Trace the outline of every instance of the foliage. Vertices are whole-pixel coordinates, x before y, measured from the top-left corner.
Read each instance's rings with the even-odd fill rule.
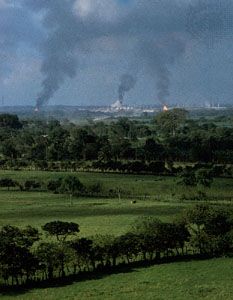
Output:
[[[186,186],[195,186],[200,185],[204,187],[209,187],[212,185],[213,181],[213,179],[212,170],[201,168],[199,169],[195,172],[194,168],[190,168],[186,167],[179,175],[181,180],[178,182]]]
[[[181,172],[180,176],[180,180],[179,183],[186,186],[196,186],[197,184],[197,180],[194,172],[192,171],[190,171],[186,169],[185,170]]]
[[[183,109],[175,108],[176,109],[169,110],[165,112],[162,112],[156,116],[155,121],[160,132],[165,135],[172,135],[174,136],[177,132],[177,131],[180,127],[185,121],[187,117],[188,113],[187,111]]]
[[[15,187],[17,185],[16,181],[15,181],[10,178],[4,178],[0,179],[0,187],[7,187],[9,191],[10,187]]]
[[[83,184],[80,181],[76,176],[68,175],[63,179],[61,189],[62,191],[69,194],[73,196],[76,193],[82,192],[84,188]]]
[[[190,246],[194,255],[202,254],[208,257],[226,255],[233,250],[232,238],[233,226],[233,215],[228,211],[204,205],[198,205],[187,210],[174,222],[163,222],[155,218],[147,217],[138,219],[133,225],[130,231],[116,237],[112,235],[96,235],[91,238],[77,238],[76,234],[79,232],[79,224],[70,222],[54,221],[45,224],[42,229],[52,236],[56,237],[55,241],[43,240],[35,228],[29,227],[22,229],[12,226],[4,226],[0,231],[0,276],[8,285],[11,278],[11,284],[21,285],[30,280],[40,279],[49,280],[59,277],[63,278],[67,275],[73,274],[85,270],[91,271],[108,269],[116,266],[122,262],[128,264],[132,262],[141,261],[159,262],[172,256],[174,260],[178,257],[188,254],[187,250]]]
[[[114,122],[106,123],[101,122],[97,123],[90,121],[88,125],[80,126],[69,123],[61,123],[55,120],[47,121],[32,120],[22,121],[13,115],[0,115],[0,135],[1,141],[0,150],[1,168],[19,169],[60,170],[94,169],[101,170],[112,170],[120,172],[152,172],[147,168],[150,162],[177,162],[214,164],[211,172],[212,176],[232,176],[230,169],[233,162],[233,137],[231,123],[228,127],[221,123],[213,124],[213,120],[207,120],[187,118],[187,112],[182,109],[175,109],[155,115],[156,123],[147,123],[126,118],[120,118]],[[204,179],[200,180],[200,184],[208,185],[212,181]],[[170,169],[170,173],[176,170]],[[138,167],[141,162],[141,168]]]
[[[28,180],[26,181],[25,181],[24,186],[25,190],[28,190],[26,191],[33,189],[37,189],[41,187],[41,184],[38,182],[34,180]]]
[[[49,234],[53,236],[55,236],[58,241],[65,241],[69,235],[74,235],[79,232],[79,228],[78,224],[71,222],[54,221],[52,222],[47,223],[41,228]]]
[[[5,114],[0,114],[0,129],[1,127],[5,128],[16,129],[21,129],[23,126],[21,122],[19,120],[17,115]]]

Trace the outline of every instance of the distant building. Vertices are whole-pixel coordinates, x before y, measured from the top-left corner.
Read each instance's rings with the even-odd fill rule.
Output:
[[[111,105],[111,109],[117,111],[124,109],[123,108],[122,102],[119,100],[118,100]]]

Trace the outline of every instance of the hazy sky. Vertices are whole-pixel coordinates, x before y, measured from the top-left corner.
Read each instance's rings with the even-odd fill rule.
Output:
[[[0,0],[0,97],[4,96],[6,105],[44,104],[91,105],[110,104],[118,98],[119,85],[125,77],[133,83],[125,93],[124,104],[186,103],[190,104],[210,102],[220,103],[227,102],[233,104],[233,0],[228,0]]]

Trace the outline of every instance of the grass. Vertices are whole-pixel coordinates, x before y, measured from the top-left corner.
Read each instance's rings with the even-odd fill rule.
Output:
[[[80,224],[80,235],[86,236],[98,233],[110,233],[116,235],[124,233],[131,225],[135,219],[145,215],[157,217],[165,221],[169,221],[187,206],[192,205],[195,201],[179,201],[182,194],[190,195],[194,193],[194,189],[188,189],[175,183],[176,179],[172,177],[166,177],[135,175],[107,174],[97,173],[75,173],[83,183],[88,184],[98,181],[103,183],[104,188],[112,188],[120,187],[127,190],[132,190],[135,197],[140,196],[137,200],[137,204],[131,204],[130,199],[73,198],[71,206],[69,196],[44,192],[21,192],[17,190],[8,191],[5,189],[0,189],[0,226],[10,224],[20,226],[25,226],[29,224],[36,227],[39,227],[47,222],[54,220],[72,221]],[[34,179],[45,182],[49,180],[65,176],[69,173],[62,172],[20,171],[0,171],[0,177],[8,177],[20,181],[24,181],[30,179]],[[233,179],[217,179],[214,183],[213,187],[207,191],[208,195],[212,195],[215,200],[231,199],[233,192]],[[144,195],[151,195],[146,199]],[[230,205],[230,201],[226,202]]]
[[[20,226],[25,226],[29,224],[34,226],[39,227],[49,221],[56,220],[60,220],[77,222],[80,226],[81,231],[80,234],[85,235],[92,235],[96,233],[110,233],[118,235],[126,231],[136,218],[145,215],[150,215],[155,216],[164,220],[169,220],[185,207],[186,205],[182,203],[178,204],[170,203],[165,203],[147,200],[147,201],[140,200],[135,204],[131,204],[131,200],[106,199],[74,198],[72,206],[68,196],[64,195],[58,195],[47,193],[34,192],[0,191],[0,225],[10,224]]]
[[[83,183],[87,185],[96,182],[100,182],[105,190],[113,189],[117,189],[119,188],[130,192],[132,196],[138,197],[139,196],[151,196],[154,200],[178,202],[182,195],[192,195],[196,193],[198,189],[190,187],[188,188],[177,184],[178,180],[177,178],[173,177],[145,175],[128,175],[105,173],[71,172],[72,174],[77,176]],[[56,179],[70,174],[70,172],[53,172],[31,171],[4,171],[0,170],[0,178],[8,177],[21,182],[34,179],[42,182],[46,182],[52,179]],[[210,199],[217,200],[233,200],[233,179],[217,178],[219,179],[215,179],[211,189],[204,189]]]
[[[146,299],[157,300],[229,300],[233,299],[232,271],[233,263],[232,259],[221,258],[212,260],[200,261],[181,262],[159,265],[146,268],[138,268],[130,269],[110,275],[103,275],[102,277],[89,279],[60,287],[37,289],[19,293],[13,293],[10,295],[1,296],[2,300],[16,299],[27,300],[31,300],[44,299],[49,300],[66,299],[79,300],[90,299],[101,300],[105,299],[110,300]]]
[[[170,221],[180,212],[188,206],[193,205],[194,201],[180,201],[179,197],[183,194],[191,195],[195,190],[185,188],[176,184],[173,177],[159,177],[153,176],[88,173],[75,173],[83,183],[88,184],[98,181],[103,183],[105,188],[113,188],[120,187],[124,189],[133,191],[134,195],[143,196],[133,205],[129,199],[74,198],[71,206],[69,196],[42,192],[22,192],[15,190],[9,191],[0,188],[0,226],[8,224],[20,226],[32,225],[38,228],[47,222],[55,220],[72,221],[80,225],[80,236],[92,236],[99,233],[117,235],[127,232],[134,220],[143,216],[154,216],[166,221]],[[146,268],[132,268],[128,267],[120,272],[110,275],[103,275],[60,287],[37,289],[4,295],[0,295],[2,300],[15,299],[35,300],[43,298],[47,300],[66,299],[102,299],[110,300],[115,299],[137,299],[174,300],[193,300],[206,299],[212,300],[233,299],[232,273],[233,261],[230,257],[213,260],[170,263]],[[19,181],[34,179],[47,182],[49,179],[62,177],[68,174],[64,172],[35,172],[0,171],[0,177],[9,177]],[[233,179],[216,179],[211,189],[207,191],[208,195],[220,203],[224,203],[223,199],[231,199],[233,192]],[[152,197],[143,199],[145,195],[149,195]],[[227,204],[232,205],[228,200]]]

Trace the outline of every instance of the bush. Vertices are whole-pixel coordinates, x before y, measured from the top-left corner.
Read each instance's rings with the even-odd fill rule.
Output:
[[[7,187],[9,191],[10,187],[15,187],[17,184],[17,182],[9,178],[4,178],[0,179],[0,187]]]
[[[102,193],[103,193],[103,185],[99,182],[95,182],[97,183],[94,183],[86,187],[85,189],[88,195],[89,194],[93,196],[94,195],[98,195]]]
[[[55,193],[58,193],[61,187],[62,183],[62,178],[60,178],[56,180],[50,180],[47,184],[47,188],[50,192],[51,191]]]
[[[37,189],[41,188],[41,183],[34,180],[27,180],[26,182],[25,180],[24,187],[26,191],[28,191],[32,189]]]

